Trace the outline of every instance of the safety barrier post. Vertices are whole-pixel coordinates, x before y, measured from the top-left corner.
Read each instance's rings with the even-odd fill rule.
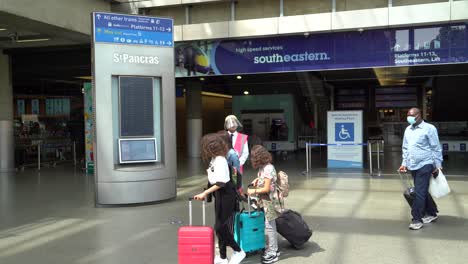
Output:
[[[382,165],[384,168],[385,162],[384,163],[385,156],[384,149],[385,151],[384,144],[384,140],[381,140],[382,148]]]
[[[380,142],[378,141],[376,142],[377,148],[377,176],[381,176],[380,161]]]
[[[377,169],[379,172],[380,168],[380,149],[379,144],[380,146],[379,142],[376,142],[377,148]]]
[[[73,141],[73,156],[74,164],[75,168],[77,164],[76,155],[76,143],[77,142]]]
[[[37,146],[38,152],[38,170],[40,170],[41,166],[41,145],[40,142]]]
[[[382,175],[381,162],[383,167],[384,155],[384,140],[369,140],[368,143],[369,163],[369,172],[370,176],[380,176]],[[374,173],[373,169],[373,153],[377,154],[376,155],[377,168],[377,173]],[[375,146],[376,150],[375,151],[372,149],[372,145],[377,145]],[[381,155],[382,157],[382,162],[381,159]]]
[[[305,143],[306,145],[306,171],[308,174],[309,170],[309,142],[306,141]]]
[[[371,177],[372,175],[372,145],[371,141],[368,141],[368,145],[369,161],[369,173]]]
[[[311,170],[312,166],[312,142],[309,142],[309,160],[308,158],[309,166],[309,171]]]

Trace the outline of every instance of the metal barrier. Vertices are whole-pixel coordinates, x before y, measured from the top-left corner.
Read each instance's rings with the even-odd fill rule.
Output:
[[[384,157],[384,140],[369,140],[367,144],[368,145],[369,163],[369,172],[370,176],[381,176],[382,172],[381,166],[381,162],[383,165]],[[377,169],[376,173],[374,173],[373,160],[373,154],[376,154]],[[381,155],[382,157],[382,162],[381,159]]]
[[[306,171],[304,172],[308,173],[309,172],[311,168],[312,158],[311,154],[312,152],[312,148],[315,147],[320,147],[325,146],[328,144],[316,143],[307,142],[305,143],[306,155]],[[322,153],[321,148],[319,152],[320,154],[320,158],[322,157]]]
[[[39,150],[41,143],[42,145],[42,140],[37,138],[15,138],[15,166],[18,168],[23,169],[27,167],[37,167],[39,155]]]
[[[311,157],[312,147],[319,147],[338,146],[344,146],[342,147],[351,146],[366,146],[369,144],[363,143],[337,143],[333,144],[317,143],[313,143],[307,142],[306,145],[306,170],[307,174],[310,170],[311,168]],[[320,159],[322,155],[322,152],[320,149]]]
[[[297,143],[298,149],[304,149],[306,148],[306,144],[311,142],[315,142],[319,141],[319,137],[317,136],[298,136],[298,140]]]
[[[28,167],[35,167],[39,170],[47,164],[51,167],[55,167],[57,163],[66,162],[73,162],[74,166],[77,166],[76,142],[67,140],[30,140],[32,139],[24,140],[22,139],[17,141],[16,152],[17,167],[21,169]]]
[[[38,171],[42,166],[42,164],[47,163],[52,167],[55,167],[57,163],[66,162],[73,162],[74,166],[78,165],[77,164],[76,155],[76,143],[74,140],[73,142],[66,140],[65,141],[61,140],[45,140],[38,148]]]

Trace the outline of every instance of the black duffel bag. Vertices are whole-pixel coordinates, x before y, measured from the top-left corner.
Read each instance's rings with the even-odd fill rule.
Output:
[[[294,248],[299,249],[309,240],[312,234],[312,231],[304,220],[300,214],[292,210],[286,209],[276,220],[277,232],[283,236],[287,240],[291,243]]]

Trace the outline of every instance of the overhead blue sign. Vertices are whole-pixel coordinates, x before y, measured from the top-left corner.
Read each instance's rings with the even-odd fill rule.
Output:
[[[177,43],[175,47],[176,61],[176,77],[253,73],[287,72],[338,69],[365,68],[395,66],[427,65],[453,63],[468,63],[468,25],[464,23],[439,25],[365,30],[363,33],[355,31],[312,34],[306,38],[302,35],[269,37],[248,39],[232,39],[208,42],[204,41],[187,42]]]
[[[94,41],[96,42],[120,44],[158,46],[173,47],[173,20],[166,18],[160,18],[144,16],[135,16],[96,12],[98,13],[93,13],[94,27]]]

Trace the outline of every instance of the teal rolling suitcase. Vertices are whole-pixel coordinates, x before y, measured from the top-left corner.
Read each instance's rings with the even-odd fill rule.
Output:
[[[265,216],[263,211],[251,211],[250,204],[250,196],[248,202],[248,211],[243,210],[235,215],[234,228],[234,236],[236,241],[244,252],[249,253],[254,253],[258,251],[263,250],[265,246]]]

